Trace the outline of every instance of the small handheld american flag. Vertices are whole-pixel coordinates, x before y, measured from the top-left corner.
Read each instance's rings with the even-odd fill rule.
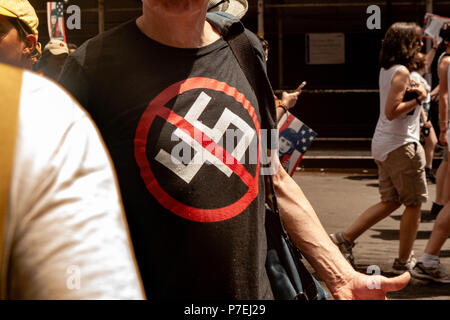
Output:
[[[318,134],[294,116],[288,112],[283,115],[278,124],[279,136],[279,152],[280,162],[287,172],[292,176],[300,163],[304,155],[314,139]]]
[[[66,42],[65,26],[64,19],[64,7],[62,2],[47,2],[47,19],[49,35],[50,39],[57,39]]]

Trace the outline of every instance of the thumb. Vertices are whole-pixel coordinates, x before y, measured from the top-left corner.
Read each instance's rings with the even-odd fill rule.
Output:
[[[409,272],[405,272],[399,276],[391,278],[388,278],[384,277],[381,284],[381,289],[386,292],[395,291],[401,290],[402,289],[407,286],[411,278],[411,276]]]

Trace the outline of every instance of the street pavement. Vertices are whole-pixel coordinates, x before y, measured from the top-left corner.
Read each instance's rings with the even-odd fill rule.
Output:
[[[342,231],[353,222],[356,217],[366,209],[379,201],[378,184],[376,172],[359,169],[337,172],[320,169],[323,171],[297,171],[293,178],[299,184],[315,210],[328,233]],[[390,277],[395,276],[392,270],[392,263],[398,255],[399,233],[400,220],[403,208],[401,207],[388,217],[371,228],[356,240],[356,245],[353,250],[358,271],[366,273],[368,266],[378,266],[381,274]],[[450,284],[439,284],[421,280],[412,279],[406,288],[400,291],[388,294],[389,299],[427,300],[436,299],[450,299]],[[418,260],[422,254],[434,224],[434,220],[430,220],[428,216],[435,194],[435,184],[428,184],[429,192],[429,201],[422,206],[422,219],[414,246],[415,254]],[[450,240],[447,240],[441,251],[441,262],[450,273]]]

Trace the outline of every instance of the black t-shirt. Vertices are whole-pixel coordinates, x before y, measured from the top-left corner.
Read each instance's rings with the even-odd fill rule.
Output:
[[[266,240],[264,225],[264,184],[255,155],[258,151],[258,131],[261,119],[256,98],[226,42],[222,39],[200,49],[182,49],[165,46],[145,36],[137,27],[134,20],[88,41],[67,60],[60,81],[80,102],[88,111],[97,125],[111,154],[117,173],[135,252],[147,295],[151,299],[179,298],[248,299],[271,299],[272,294],[265,270]]]

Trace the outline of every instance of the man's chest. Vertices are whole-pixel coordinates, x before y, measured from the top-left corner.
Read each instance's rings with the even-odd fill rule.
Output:
[[[159,69],[150,75],[150,69],[134,70],[133,77],[116,78],[117,84],[109,85],[109,93],[100,103],[104,112],[97,115],[97,122],[103,123],[102,132],[116,162],[120,179],[127,179],[131,172],[138,172],[147,190],[162,206],[176,214],[190,220],[202,222],[222,221],[234,217],[250,205],[258,194],[260,161],[260,131],[259,112],[255,97],[242,73],[227,64],[215,67],[204,63],[195,62],[191,71],[175,67],[172,75],[162,73],[162,69],[168,70],[168,66]]]

